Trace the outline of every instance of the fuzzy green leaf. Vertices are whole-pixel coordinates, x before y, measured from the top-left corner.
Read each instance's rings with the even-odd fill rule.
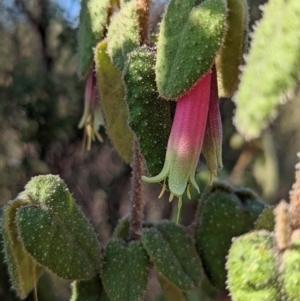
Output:
[[[155,53],[147,48],[143,47],[137,49],[130,54],[128,59],[128,63],[124,71],[124,79],[126,87],[126,99],[129,109],[129,120],[130,126],[137,136],[142,153],[145,159],[150,174],[155,175],[159,173],[163,167],[167,145],[172,123],[171,114],[171,104],[162,100],[159,96],[156,89],[154,68],[155,60]]]
[[[76,281],[72,283],[72,294],[71,301],[109,301],[109,299],[102,285],[99,275],[98,275],[87,281]]]
[[[234,98],[237,106],[235,118],[235,124],[240,133],[244,135],[247,139],[252,139],[259,136],[261,132],[275,115],[277,106],[282,102],[284,98],[293,92],[298,82],[300,65],[300,38],[299,34],[300,28],[300,4],[299,0],[270,0],[263,9],[264,13],[263,18],[257,26],[253,37],[252,46],[246,62],[238,91]]]
[[[171,0],[169,4],[161,25],[157,47],[156,78],[159,94],[166,99],[175,99],[189,91],[196,83],[201,78],[209,71],[219,50],[222,45],[225,34],[226,26],[226,2],[223,0],[208,0],[204,1],[194,0]]]
[[[127,59],[127,55],[137,47],[138,47],[140,42],[139,31],[139,26],[137,12],[137,1],[133,0],[131,2],[124,4],[120,11],[114,15],[109,26],[107,35],[108,43],[108,48],[107,46],[108,53],[114,65],[122,72],[125,66]]]
[[[254,224],[264,208],[264,204],[260,202],[252,191],[246,189],[234,190],[232,188],[221,183],[214,183],[204,194],[200,201],[198,215],[199,223],[197,226],[195,233],[196,246],[202,260],[204,269],[209,279],[214,286],[221,290],[226,290],[226,283],[227,273],[225,268],[226,258],[233,238],[248,232],[254,228]]]
[[[264,231],[254,231],[256,232],[249,233],[236,239],[233,243],[228,256],[227,266],[228,272],[228,284],[232,297],[234,301],[263,301],[268,300],[277,301],[284,300],[280,298],[280,287],[278,279],[277,256],[275,249],[273,237],[270,232]]]
[[[93,57],[93,49],[102,38],[105,25],[107,17],[110,0],[82,0],[81,6],[80,19],[78,34],[78,57],[77,68],[79,77],[85,76],[92,65]]]
[[[127,104],[125,100],[125,86],[120,71],[112,65],[111,61],[107,53],[107,42],[103,40],[97,47],[95,53],[96,70],[97,78],[101,101],[102,109],[106,122],[106,127],[107,133],[113,144],[115,149],[128,165],[132,162],[133,145],[133,133],[128,124],[128,111]]]
[[[263,229],[271,232],[274,231],[275,223],[274,208],[275,207],[267,207],[262,213],[259,217],[255,223],[255,229],[258,230],[263,230]]]
[[[200,283],[202,276],[202,268],[201,263],[192,240],[185,232],[182,227],[172,222],[164,221],[158,224],[157,224],[155,228],[144,229],[143,232],[142,241],[151,259],[160,273],[170,282],[181,290],[186,291],[196,288]]]
[[[246,0],[227,0],[228,7],[227,24],[228,27],[223,46],[222,47],[216,58],[216,65],[218,77],[218,85],[219,97],[229,97],[236,91],[239,81],[239,75],[240,73],[239,66],[243,64],[243,55],[245,52],[248,45],[248,8]]]
[[[42,273],[43,268],[36,264],[32,257],[25,251],[23,245],[19,239],[19,235],[17,227],[15,223],[15,219],[18,209],[23,206],[30,204],[30,200],[23,198],[18,198],[14,201],[11,201],[5,206],[3,214],[2,225],[2,229],[4,251],[5,259],[7,263],[11,282],[13,288],[21,299],[25,299],[29,293],[33,290],[37,283],[38,279]]]
[[[76,205],[64,182],[58,176],[49,175],[35,177],[27,184],[23,193],[32,203],[32,205],[23,206],[18,210],[15,221],[17,225],[19,234],[25,249],[38,263],[60,277],[66,279],[74,280],[79,279],[88,279],[94,276],[100,268],[100,251],[98,242],[95,233],[87,220]]]
[[[288,250],[284,253],[282,257],[281,272],[281,276],[283,280],[282,283],[285,299],[283,300],[292,301],[296,301],[300,300],[300,268],[299,270],[300,264],[300,240],[298,239],[292,244]]]
[[[123,241],[119,239],[113,239],[108,244],[106,248],[102,270],[102,278],[105,289],[107,291],[109,298],[113,301],[137,301],[142,300],[147,288],[150,265],[149,259],[141,243],[137,241],[131,242],[127,244]]]
[[[127,242],[129,238],[130,228],[130,215],[128,215],[119,220],[119,222],[114,231],[113,235],[115,238],[119,238],[122,239]]]

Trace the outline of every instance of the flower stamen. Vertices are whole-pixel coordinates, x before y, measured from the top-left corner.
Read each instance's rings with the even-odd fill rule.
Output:
[[[159,198],[161,198],[164,194],[166,190],[166,180],[164,180],[162,189],[158,197]]]
[[[190,189],[191,187],[191,183],[188,183],[187,188],[187,195],[190,200],[191,200],[191,193]]]
[[[169,200],[169,202],[172,202],[174,198],[174,194],[172,193],[170,193]]]
[[[209,185],[211,186],[215,177],[216,177],[216,173],[214,172],[210,172],[210,178]]]

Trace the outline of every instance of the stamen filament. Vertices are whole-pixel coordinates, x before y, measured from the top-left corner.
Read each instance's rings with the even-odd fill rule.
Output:
[[[177,217],[176,222],[178,225],[179,221],[180,213],[182,205],[182,197],[181,195],[178,199],[178,206]]]

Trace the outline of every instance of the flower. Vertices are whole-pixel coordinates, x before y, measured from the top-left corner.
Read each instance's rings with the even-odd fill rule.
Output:
[[[85,101],[84,112],[82,117],[78,125],[78,128],[82,128],[85,127],[85,131],[84,142],[88,151],[91,147],[91,142],[96,139],[100,142],[104,142],[101,136],[98,132],[100,126],[104,124],[104,122],[100,106],[100,100],[97,91],[97,81],[92,67],[88,74],[85,89],[85,97],[84,95]]]
[[[187,194],[190,199],[190,188],[191,184],[199,193],[199,188],[195,180],[195,173],[202,148],[204,142],[204,153],[213,177],[216,173],[216,166],[223,166],[219,158],[221,153],[220,148],[220,142],[222,138],[221,121],[218,105],[217,82],[215,67],[213,67],[213,72],[209,72],[197,82],[195,86],[187,93],[178,99],[174,118],[171,131],[168,142],[164,166],[162,170],[157,176],[151,177],[142,176],[142,178],[145,182],[152,183],[163,181],[164,182],[160,197],[162,196],[166,189],[166,179],[170,193],[169,201],[172,201],[175,196],[179,198],[178,207],[178,214],[179,214],[182,202],[182,196],[186,189]]]
[[[217,171],[223,167],[222,160],[222,124],[219,106],[218,88],[217,81],[217,75],[215,66],[213,66],[212,71],[210,95],[209,107],[203,145],[202,152],[205,158],[207,166],[211,173],[210,184],[212,183],[213,179],[217,174]]]

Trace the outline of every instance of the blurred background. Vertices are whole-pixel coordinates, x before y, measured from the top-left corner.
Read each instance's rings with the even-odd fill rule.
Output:
[[[100,132],[104,139],[103,143],[94,142],[90,151],[85,151],[83,146],[83,130],[78,129],[78,123],[83,112],[84,81],[78,79],[76,73],[76,38],[80,5],[80,0],[0,0],[0,201],[0,206],[15,198],[32,176],[51,173],[58,174],[64,179],[77,202],[93,224],[101,241],[105,244],[110,237],[120,218],[129,213],[130,184],[131,168],[125,164],[112,147],[105,133],[105,129],[101,128]],[[252,187],[266,203],[274,204],[283,199],[287,200],[294,178],[294,166],[298,161],[296,153],[300,151],[300,120],[297,113],[299,97],[281,107],[277,118],[258,140],[246,142],[236,132],[232,122],[234,104],[229,98],[220,101],[224,129],[223,159],[224,167],[219,177],[238,186]],[[157,185],[145,185],[145,219],[151,221],[170,218],[176,213],[177,203],[171,205],[166,201],[156,199],[161,187]],[[39,283],[39,300],[68,300],[70,295],[70,284],[51,279],[46,275]],[[2,259],[0,274],[0,300],[6,301],[17,300],[10,288],[5,266]],[[182,214],[182,224],[188,224],[193,220],[196,204],[196,199],[185,203]],[[250,27],[262,16],[259,7],[266,0],[248,0],[251,18]],[[198,179],[203,191],[208,182],[209,176],[205,166],[205,162],[201,157]],[[150,300],[154,298],[153,292],[148,294]],[[33,296],[29,296],[27,300],[33,300]]]

